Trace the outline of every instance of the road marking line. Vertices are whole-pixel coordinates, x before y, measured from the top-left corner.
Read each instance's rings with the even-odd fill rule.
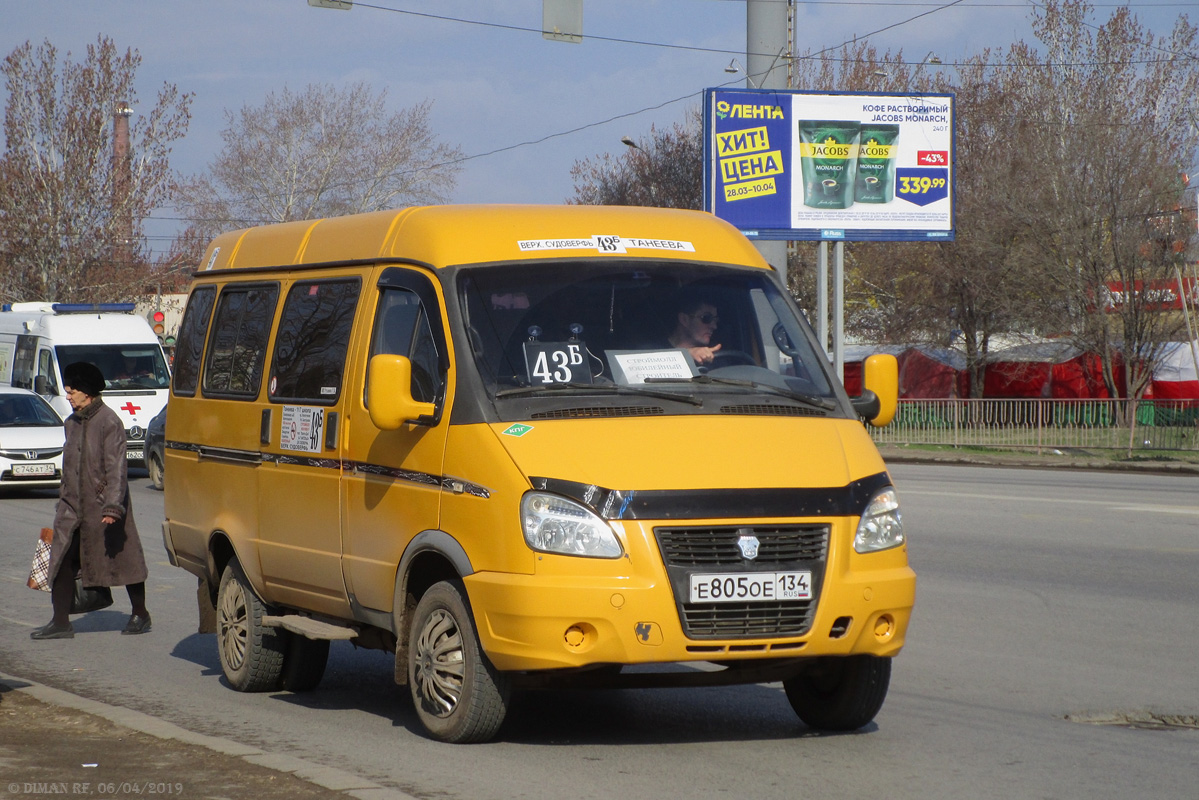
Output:
[[[1187,507],[1153,506],[1136,505],[1132,506],[1113,506],[1110,510],[1117,511],[1123,511],[1139,513],[1151,513],[1151,512],[1172,514],[1195,515],[1199,515],[1199,508]]]
[[[1024,497],[922,490],[906,490],[898,487],[898,492],[901,502],[903,497],[910,495],[946,497],[958,499],[974,499],[1021,503],[1038,502],[1061,504],[1076,504],[1105,507],[1107,510],[1137,513],[1163,513],[1189,515],[1199,515],[1199,507],[1189,506],[1120,505],[1094,499]]]

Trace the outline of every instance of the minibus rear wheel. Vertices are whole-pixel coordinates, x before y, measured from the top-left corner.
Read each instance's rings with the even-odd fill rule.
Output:
[[[844,657],[825,657],[818,659],[803,672],[783,682],[786,695],[794,711],[805,724],[814,729],[832,731],[850,731],[859,729],[872,721],[882,706],[888,690],[891,671],[891,658],[867,655]]]
[[[234,558],[225,568],[218,591],[217,608],[217,637],[220,660],[224,675],[234,689],[244,692],[272,691],[278,687],[282,673],[285,641],[282,630],[262,625],[262,617],[268,613],[264,604],[257,598],[238,562]]]
[[[474,625],[464,587],[458,582],[442,581],[429,588],[417,604],[410,629],[408,667],[410,692],[420,721],[433,737],[445,742],[462,743],[487,741],[496,734],[504,721],[510,696],[510,683],[488,660],[482,650]]]

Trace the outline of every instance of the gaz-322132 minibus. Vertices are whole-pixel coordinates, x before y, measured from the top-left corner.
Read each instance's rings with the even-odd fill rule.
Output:
[[[226,679],[238,691],[309,690],[320,682],[334,639],[394,653],[396,682],[409,685],[418,717],[432,737],[449,742],[483,741],[498,734],[513,692],[558,686],[665,686],[776,682],[802,722],[817,729],[850,730],[869,723],[882,706],[916,592],[896,491],[865,426],[887,424],[897,403],[895,360],[884,355],[867,365],[864,395],[848,398],[782,279],[736,229],[706,213],[656,209],[572,206],[445,206],[280,224],[227,233],[211,243],[191,286],[177,347],[166,432],[165,543],[171,562],[197,575],[214,606],[220,659]]]

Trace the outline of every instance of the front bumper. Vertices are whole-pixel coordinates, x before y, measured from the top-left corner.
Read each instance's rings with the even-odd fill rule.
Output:
[[[901,650],[915,598],[915,575],[908,565],[906,547],[865,555],[854,553],[851,544],[856,518],[814,520],[830,526],[829,546],[810,623],[801,634],[689,638],[680,619],[681,604],[676,601],[678,581],[673,584],[657,548],[653,522],[622,523],[626,557],[613,560],[576,558],[539,554],[535,574],[477,573],[465,579],[483,648],[498,669],[519,671],[576,668],[599,664],[639,664],[693,661],[722,661],[860,654],[892,656]]]

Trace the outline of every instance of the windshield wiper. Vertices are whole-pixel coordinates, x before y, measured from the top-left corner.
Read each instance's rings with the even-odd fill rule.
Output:
[[[701,408],[704,401],[691,395],[616,384],[589,384],[574,382],[564,382],[533,386],[518,387],[500,390],[495,393],[496,398],[547,393],[586,394],[614,394],[650,397],[687,403]]]
[[[646,383],[677,383],[682,382],[703,384],[707,385],[712,384],[750,388],[763,391],[797,401],[814,408],[827,411],[833,410],[838,406],[833,401],[813,395],[779,387],[769,384],[750,380],[718,377],[702,374],[689,378],[647,378]]]

